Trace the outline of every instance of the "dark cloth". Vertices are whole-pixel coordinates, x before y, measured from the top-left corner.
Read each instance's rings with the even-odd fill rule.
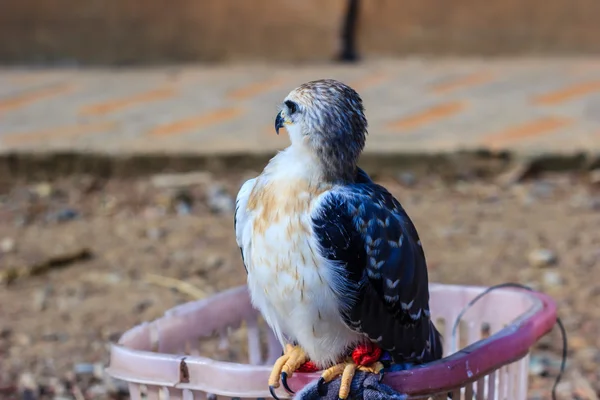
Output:
[[[356,371],[355,375],[352,382],[350,394],[348,400],[406,400],[408,396],[397,392],[388,386],[379,381],[379,376],[371,373],[360,371]],[[317,381],[306,386],[294,396],[294,400],[338,400],[338,395],[340,387],[341,378],[339,377],[325,385],[327,392],[325,396],[321,397],[317,390]]]

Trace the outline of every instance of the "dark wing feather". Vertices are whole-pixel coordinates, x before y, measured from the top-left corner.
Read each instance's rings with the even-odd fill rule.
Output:
[[[236,203],[235,211],[234,216],[234,231],[238,232],[237,231],[238,225],[238,217],[237,217],[239,209],[239,199]],[[247,266],[245,262],[243,249],[242,247],[238,245],[241,255],[242,260],[246,273],[248,273],[248,271]]]
[[[247,206],[252,189],[257,178],[253,179],[250,179],[245,182],[240,189],[236,198],[235,205],[234,221],[233,221],[237,244],[240,249],[242,261],[247,274],[248,270],[248,267],[246,263],[246,256],[250,250],[249,246],[250,238],[244,236],[248,234],[244,229],[248,222]]]
[[[356,182],[333,190],[324,200],[321,212],[312,220],[324,256],[343,265],[347,274],[345,296],[341,297],[342,314],[349,327],[366,335],[383,349],[389,351],[395,362],[422,363],[441,358],[442,354],[441,337],[430,320],[427,266],[424,253],[415,227],[398,201],[384,188],[373,183],[365,173],[359,170]]]

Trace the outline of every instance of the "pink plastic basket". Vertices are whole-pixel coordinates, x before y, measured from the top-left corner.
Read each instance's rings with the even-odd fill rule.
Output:
[[[241,286],[205,299],[185,304],[171,309],[161,319],[139,325],[125,333],[117,344],[112,346],[108,373],[115,378],[127,381],[132,399],[215,399],[235,398],[244,399],[270,398],[267,383],[271,365],[281,353],[281,348],[268,328],[261,332],[258,312],[252,308],[246,286]],[[445,355],[443,359],[413,370],[387,373],[383,382],[412,399],[447,399],[447,392],[453,392],[453,399],[499,399],[513,400],[526,399],[528,380],[528,350],[541,337],[551,330],[556,320],[556,306],[552,299],[541,293],[515,289],[501,289],[491,292],[473,305],[464,315],[456,335],[451,334],[454,321],[464,306],[486,288],[433,284],[430,287],[432,317],[442,332],[445,342]],[[202,338],[212,337],[216,331],[220,336],[222,348],[228,346],[228,338],[243,325],[246,331],[249,364],[219,361],[204,357],[198,351]],[[320,376],[314,373],[295,373],[288,383],[296,391]],[[281,398],[290,397],[284,390],[277,392]],[[489,331],[490,336],[482,339],[484,331]]]

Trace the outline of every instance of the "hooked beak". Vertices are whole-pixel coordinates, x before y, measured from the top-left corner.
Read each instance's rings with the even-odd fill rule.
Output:
[[[281,115],[281,112],[279,112],[276,117],[275,122],[275,129],[278,136],[279,133],[279,129],[283,127],[284,127],[284,119]]]

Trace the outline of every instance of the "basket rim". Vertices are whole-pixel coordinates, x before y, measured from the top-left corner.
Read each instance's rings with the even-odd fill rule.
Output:
[[[518,360],[527,355],[530,347],[551,330],[556,320],[556,304],[552,298],[543,293],[513,288],[501,288],[496,292],[509,292],[528,297],[532,303],[528,310],[512,321],[510,325],[497,332],[437,361],[419,366],[406,371],[390,372],[385,375],[383,382],[394,389],[410,395],[421,395],[437,393],[472,382],[503,366]],[[220,361],[205,357],[160,353],[127,347],[128,338],[164,319],[209,306],[225,297],[247,295],[247,285],[240,285],[207,298],[182,304],[166,311],[163,316],[151,322],[144,322],[125,332],[118,343],[111,344],[110,361],[107,373],[113,377],[132,383],[163,386],[184,389],[200,390],[225,396],[260,397],[269,396],[266,385],[252,385],[255,389],[232,386],[220,390],[208,385],[207,374],[230,374],[232,381],[243,382],[245,378],[255,380],[258,374],[270,374],[271,365],[252,365],[226,361]],[[297,390],[319,377],[319,373],[295,373],[288,381],[292,389]],[[139,363],[158,365],[156,369],[161,371],[160,377],[153,374],[142,375],[132,373],[132,367]],[[483,291],[487,287],[430,283],[430,289],[470,290]],[[205,379],[189,381],[191,377],[205,375]]]
[[[526,356],[533,345],[553,328],[556,320],[556,304],[552,298],[540,292],[514,288],[503,288],[496,291],[516,292],[530,298],[533,303],[529,309],[511,322],[511,324],[497,332],[439,360],[418,366],[405,371],[390,372],[384,375],[383,382],[395,390],[410,395],[422,395],[433,394],[460,387],[477,380],[502,367],[518,360]],[[487,287],[460,285],[450,285],[432,284],[431,288],[436,287],[485,290]],[[298,375],[299,387],[319,377],[317,373]]]

